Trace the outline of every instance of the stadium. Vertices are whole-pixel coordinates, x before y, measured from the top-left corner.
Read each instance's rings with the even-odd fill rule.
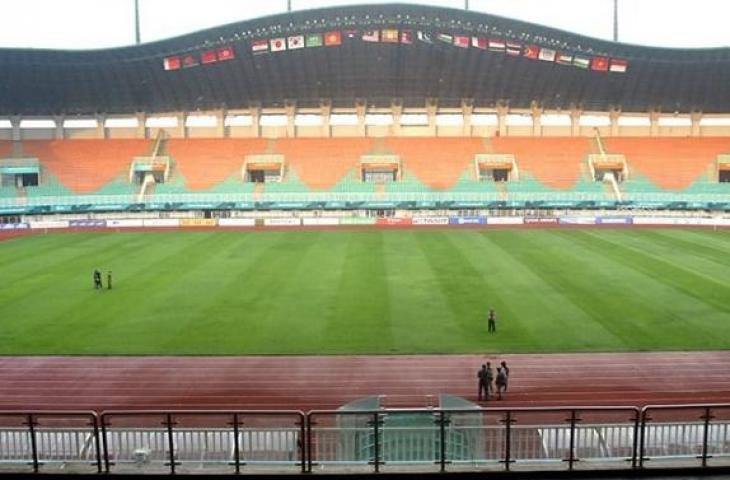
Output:
[[[533,477],[537,475],[726,474],[730,468],[730,88],[730,48],[660,48],[608,41],[486,13],[414,4],[378,4],[290,11],[133,46],[87,50],[0,48],[0,474],[380,475]],[[485,363],[510,366],[509,388],[483,398],[476,371]],[[496,313],[496,332],[487,327],[490,308]]]

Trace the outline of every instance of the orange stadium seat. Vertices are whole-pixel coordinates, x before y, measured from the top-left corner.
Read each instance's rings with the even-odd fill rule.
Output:
[[[474,156],[478,153],[486,151],[484,144],[481,138],[415,138],[395,137],[385,139],[386,148],[401,158],[403,169],[415,175],[419,180],[432,189],[448,189],[453,187],[467,168],[473,164]]]
[[[540,138],[508,137],[497,137],[490,140],[496,153],[514,155],[521,174],[528,174],[546,186],[556,189],[569,189],[575,186],[581,175],[581,165],[585,160],[586,155],[591,152],[591,139],[585,138],[551,137]]]
[[[369,138],[306,138],[294,139],[286,138],[277,140],[274,148],[276,152],[284,155],[287,165],[296,172],[300,180],[308,187],[312,189],[329,189],[333,187],[354,168],[359,165],[360,156],[369,153],[373,146],[373,139]]]
[[[246,155],[263,153],[266,149],[267,139],[169,139],[167,143],[167,151],[175,162],[175,167],[185,179],[187,190],[206,190],[224,181],[233,175],[239,174]]]
[[[26,155],[38,158],[42,167],[47,169],[63,186],[76,193],[90,193],[98,190],[116,177],[122,175],[126,176],[133,157],[147,154],[152,144],[152,140],[120,139],[74,139],[70,140],[36,140],[23,142],[23,150]]]
[[[717,137],[701,138],[640,138],[612,137],[604,140],[605,147],[608,153],[624,154],[630,170],[630,174],[634,179],[638,174],[644,176],[650,181],[662,189],[676,191],[686,189],[714,166],[717,154],[730,152],[730,139]]]

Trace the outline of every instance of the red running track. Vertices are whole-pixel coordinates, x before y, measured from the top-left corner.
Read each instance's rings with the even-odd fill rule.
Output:
[[[333,409],[357,398],[373,395],[385,395],[385,407],[425,407],[441,392],[476,400],[477,389],[476,372],[482,362],[506,360],[511,368],[510,391],[499,406],[630,405],[642,406],[648,404],[730,402],[730,351],[705,352],[501,355],[497,358],[472,355],[386,356],[295,356],[191,357],[0,357],[0,409],[81,409],[85,410],[142,409]]]

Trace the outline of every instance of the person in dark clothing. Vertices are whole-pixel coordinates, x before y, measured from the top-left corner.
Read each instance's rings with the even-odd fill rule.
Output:
[[[488,399],[489,387],[487,381],[487,375],[488,373],[487,366],[483,364],[477,375],[478,377],[478,400],[481,401],[482,399],[482,394],[484,391],[485,398]]]
[[[493,380],[494,377],[490,362],[486,362],[486,374],[487,392],[486,399],[488,400],[489,399],[489,395],[494,393]]]
[[[101,289],[102,287],[101,272],[97,269],[95,269],[93,273],[94,288],[97,290]]]
[[[504,390],[506,393],[508,386],[510,372],[510,370],[506,363],[506,361],[502,361],[501,363],[501,367],[505,374],[505,379]]]
[[[495,333],[496,331],[496,314],[493,308],[489,308],[488,319],[488,332],[491,333]]]
[[[107,276],[107,289],[110,290],[112,289],[112,272],[110,271],[108,271]]]
[[[506,390],[507,379],[506,374],[503,368],[499,367],[497,369],[497,374],[495,383],[497,388],[498,400],[502,400],[502,392]]]

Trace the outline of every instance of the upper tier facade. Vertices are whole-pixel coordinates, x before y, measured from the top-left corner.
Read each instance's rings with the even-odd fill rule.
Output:
[[[21,49],[0,49],[0,117],[178,112],[264,108],[334,108],[390,108],[393,104],[403,108],[460,108],[465,105],[488,108],[528,109],[682,113],[730,113],[730,49],[663,49],[620,44],[476,12],[414,5],[389,4],[330,8],[281,14],[232,24],[163,41],[129,47],[86,51],[64,51]]]

